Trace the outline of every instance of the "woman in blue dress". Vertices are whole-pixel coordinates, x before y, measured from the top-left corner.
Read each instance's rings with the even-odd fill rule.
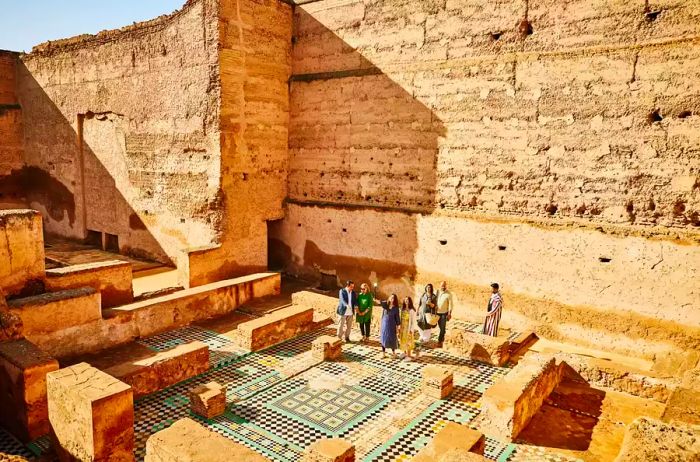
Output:
[[[391,348],[393,357],[396,357],[395,351],[398,347],[397,335],[400,324],[400,311],[398,298],[396,294],[392,294],[387,301],[381,301],[381,305],[383,309],[380,330],[380,339],[383,353],[383,357],[386,357],[386,348]]]

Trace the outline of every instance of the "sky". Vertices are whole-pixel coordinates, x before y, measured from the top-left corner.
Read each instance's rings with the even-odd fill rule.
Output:
[[[183,5],[186,0],[0,0],[0,49],[29,52],[33,46],[43,42],[88,33],[93,34],[103,30],[119,28],[137,22],[154,18],[163,14],[169,14]]]

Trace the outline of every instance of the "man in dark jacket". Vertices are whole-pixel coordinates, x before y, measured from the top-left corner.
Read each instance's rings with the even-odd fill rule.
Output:
[[[346,342],[350,342],[350,337],[353,321],[353,316],[358,306],[357,294],[354,291],[354,281],[348,280],[345,287],[339,291],[339,303],[337,309],[337,313],[339,317],[337,331],[337,335],[340,339],[344,338]]]

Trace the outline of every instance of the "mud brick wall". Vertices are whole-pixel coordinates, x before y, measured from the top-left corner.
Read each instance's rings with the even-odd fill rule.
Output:
[[[179,12],[125,28],[38,45],[31,53],[20,57],[17,86],[24,119],[24,155],[27,168],[13,175],[26,177],[26,183],[34,187],[31,205],[42,212],[47,232],[81,238],[87,229],[118,235],[120,250],[168,262],[176,259],[181,248],[209,244],[218,237],[220,224],[220,154],[217,116],[219,95],[217,62],[216,1],[202,0],[187,3]]]
[[[222,188],[225,193],[223,207],[225,211],[221,239],[215,245],[192,252],[188,256],[189,284],[193,286],[267,269],[267,220],[281,219],[284,213],[282,205],[287,193],[289,102],[288,81],[291,73],[292,7],[278,0],[220,0],[218,9],[220,45],[218,64],[220,71],[221,96],[220,123]]]
[[[22,116],[21,109],[17,101],[16,84],[17,54],[12,52],[0,51],[0,208],[25,207],[24,196],[16,183],[4,181],[1,179],[14,170],[20,170],[23,164]]]
[[[338,279],[377,280],[383,292],[411,293],[428,281],[447,279],[456,296],[459,317],[483,317],[491,280],[502,283],[505,300],[504,323],[531,328],[548,337],[650,357],[678,349],[691,350],[700,347],[700,166],[700,12],[694,2],[666,1],[597,2],[538,0],[479,1],[453,0],[390,0],[338,1],[324,0],[296,7],[291,90],[289,193],[286,218],[273,228],[271,244],[276,260],[294,273],[318,276],[320,272],[336,274]]]

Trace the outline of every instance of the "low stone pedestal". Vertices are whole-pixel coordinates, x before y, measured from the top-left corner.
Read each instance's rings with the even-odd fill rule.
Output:
[[[79,364],[47,374],[48,411],[54,439],[54,447],[61,461],[88,461],[92,462],[111,461],[134,461],[134,414],[132,390],[130,386],[95,368],[86,363]]]
[[[700,427],[687,425],[673,425],[645,417],[637,419],[627,427],[621,449],[614,462],[668,461],[697,461],[700,453]]]
[[[325,335],[315,339],[312,343],[312,358],[317,361],[331,360],[336,359],[342,355],[342,341],[337,337]]]
[[[438,399],[443,399],[449,396],[453,390],[453,373],[441,367],[432,365],[424,367],[422,374],[422,392],[426,395]]]
[[[27,442],[46,434],[49,429],[46,388],[46,374],[59,369],[58,362],[42,351],[29,341],[25,339],[0,343],[0,410],[0,424],[20,439]]]
[[[319,440],[307,447],[301,459],[301,462],[355,462],[355,448],[351,443],[343,439],[335,438],[333,439],[323,439]]]
[[[230,461],[243,462],[268,462],[266,458],[256,453],[252,450],[223,436],[208,430],[189,418],[182,418],[169,427],[154,434],[147,440],[145,462],[226,462]]]
[[[189,396],[192,412],[209,419],[211,419],[224,413],[226,408],[226,387],[221,385],[216,382],[211,382],[199,386],[189,391]]]
[[[485,448],[485,438],[483,434],[466,426],[453,422],[448,422],[445,427],[438,432],[435,436],[412,460],[414,462],[433,462],[443,460],[444,456],[456,451],[473,453],[474,454],[483,455]]]
[[[311,308],[293,306],[278,310],[261,317],[240,324],[234,333],[233,340],[237,345],[251,351],[257,351],[295,337],[300,334],[306,332],[313,327],[314,310]]]
[[[527,425],[531,419],[538,411],[545,400],[561,381],[562,369],[555,361],[554,357],[528,353],[520,361],[511,371],[487,390],[482,397],[482,407],[478,422],[480,429],[486,434],[505,441],[512,441]]]
[[[448,330],[443,344],[443,348],[452,354],[461,357],[467,357],[474,360],[497,366],[501,366],[508,362],[510,358],[510,344],[507,337],[492,337],[457,328],[453,328]]]

